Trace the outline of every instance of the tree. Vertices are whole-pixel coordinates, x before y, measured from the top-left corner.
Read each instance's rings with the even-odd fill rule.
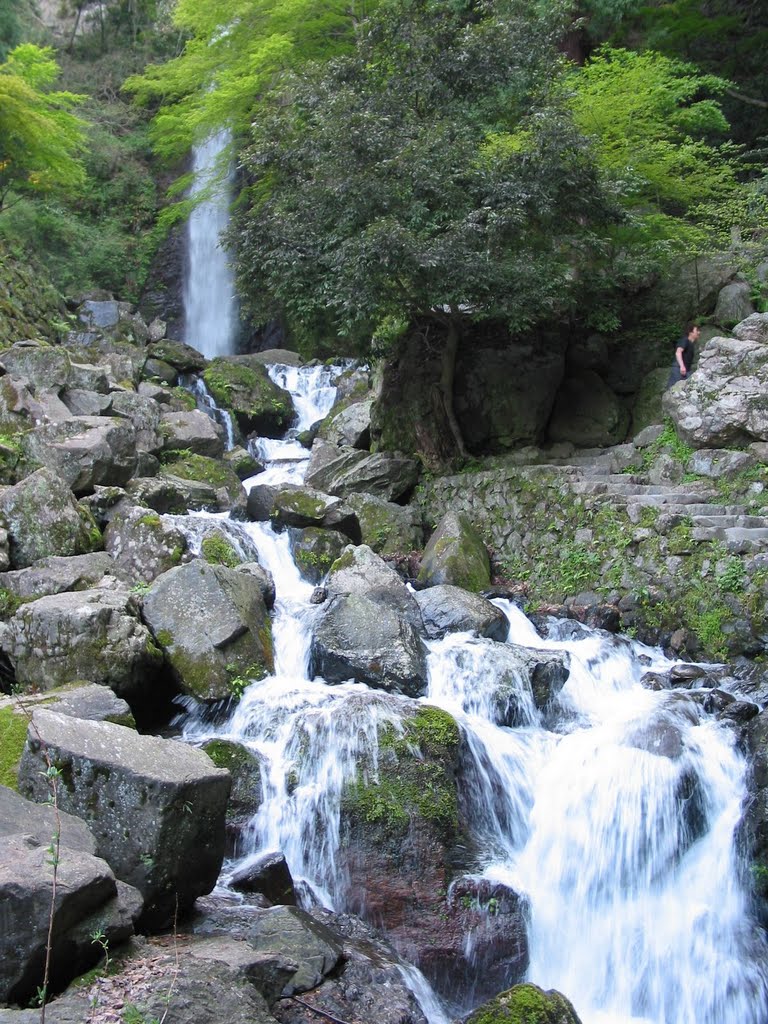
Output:
[[[560,74],[556,47],[564,23],[518,0],[491,0],[484,4],[435,0],[388,0],[371,19],[353,55],[288,78],[268,110],[260,112],[242,164],[252,180],[249,208],[240,216],[234,236],[241,291],[258,323],[280,314],[295,335],[309,342],[329,328],[362,344],[397,336],[416,323],[429,323],[442,338],[441,399],[458,452],[466,454],[452,405],[454,361],[460,338],[467,323],[502,319],[519,329],[567,308],[578,268],[584,266],[598,240],[593,229],[611,216],[588,150],[553,88]]]
[[[59,72],[52,49],[23,44],[12,50],[6,62],[0,66],[0,210],[6,201],[10,191],[36,193],[57,190],[72,192],[82,184],[85,175],[81,157],[85,147],[86,124],[73,111],[84,98],[66,91],[51,91]]]
[[[603,48],[581,68],[573,71],[567,83],[571,91],[570,104],[577,126],[592,139],[598,163],[620,193],[623,206],[633,216],[622,224],[616,234],[624,259],[640,273],[654,267],[664,255],[695,254],[728,243],[728,230],[742,221],[745,228],[756,210],[749,210],[749,191],[739,181],[738,151],[727,139],[728,125],[718,101],[729,85],[719,77],[703,74],[696,67],[657,53]]]
[[[124,87],[141,103],[159,105],[152,136],[157,153],[171,161],[184,157],[194,143],[227,125],[236,133],[246,129],[253,105],[266,93],[280,72],[306,59],[326,58],[349,49],[355,24],[365,11],[367,0],[218,0],[214,3],[197,0],[177,0],[173,21],[188,38],[182,55],[166,63],[148,66],[143,74],[129,78]]]

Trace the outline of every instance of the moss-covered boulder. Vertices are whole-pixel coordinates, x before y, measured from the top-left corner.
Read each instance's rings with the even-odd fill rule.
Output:
[[[554,990],[545,991],[532,983],[517,985],[477,1008],[468,1018],[466,1024],[582,1024],[574,1008],[566,997]]]
[[[208,499],[206,504],[201,505],[200,501],[204,499],[203,494],[195,496],[188,487],[187,500],[194,502],[185,507],[192,509],[206,508],[210,510],[231,511],[236,518],[245,516],[247,505],[247,495],[238,476],[232,467],[222,459],[209,457],[185,450],[167,452],[164,457],[162,470],[157,479],[174,482],[185,481],[189,484],[202,484],[209,491],[213,491],[214,501]]]
[[[425,692],[427,678],[426,649],[423,638],[424,628],[416,601],[399,576],[366,546],[350,547],[332,567],[327,584],[328,598],[321,608],[315,624],[311,652],[313,670],[332,684],[354,679],[373,687],[417,697]]]
[[[181,373],[198,373],[204,369],[207,361],[197,350],[181,342],[166,338],[159,341],[150,343],[147,347],[147,354],[150,359],[159,360],[168,364]]]
[[[224,454],[224,429],[210,417],[198,409],[180,412],[164,412],[159,428],[163,441],[163,452],[187,451],[204,457],[219,458]]]
[[[14,345],[0,354],[0,364],[6,373],[16,378],[23,378],[35,389],[63,388],[69,383],[71,374],[71,360],[69,352],[65,348],[31,341],[23,341]]]
[[[487,549],[479,533],[466,515],[449,512],[444,515],[424,550],[421,568],[418,579],[427,586],[450,584],[475,593],[490,586],[490,561]]]
[[[264,466],[245,449],[240,446],[237,446],[224,453],[224,460],[233,470],[241,481],[256,475],[263,471]]]
[[[338,559],[349,542],[349,538],[337,531],[321,529],[316,527],[309,527],[304,530],[291,530],[291,548],[294,559],[303,577],[310,582],[319,583],[325,576],[334,562]]]
[[[228,856],[242,856],[245,852],[243,838],[245,830],[261,804],[262,791],[261,782],[261,764],[257,755],[242,744],[227,739],[217,738],[203,743],[203,749],[217,767],[228,769],[232,779],[232,787],[227,806],[226,817]]]
[[[270,519],[277,525],[299,528],[316,527],[339,531],[354,543],[359,543],[361,538],[357,517],[349,505],[341,499],[309,487],[294,485],[286,485],[275,490],[269,515]]]
[[[360,542],[369,546],[374,551],[383,556],[401,554],[422,548],[424,541],[424,531],[422,519],[418,509],[412,506],[404,506],[364,493],[352,493],[347,496],[346,502],[357,516],[361,537]]]
[[[202,375],[208,388],[219,406],[233,413],[241,430],[246,434],[254,432],[261,436],[281,437],[291,424],[295,414],[291,397],[288,392],[274,384],[260,361],[249,357],[222,358],[213,359]]]
[[[26,568],[5,572],[0,580],[2,587],[0,592],[16,598],[19,603],[52,594],[88,589],[100,583],[105,576],[119,575],[110,556],[104,550],[87,554],[61,557],[57,556],[47,557]]]
[[[140,617],[136,598],[126,589],[92,589],[51,595],[21,605],[8,623],[5,646],[19,684],[37,689],[49,689],[78,680],[107,685],[136,710],[156,699],[158,675],[162,667],[162,656]]]
[[[4,245],[0,242],[0,346],[5,347],[24,339],[38,337],[53,339],[57,331],[53,325],[64,315],[64,301],[40,267],[34,266],[7,252]]]
[[[25,449],[28,457],[53,471],[78,495],[92,493],[95,486],[124,486],[136,473],[138,464],[136,431],[130,421],[123,418],[97,415],[72,417],[62,422],[43,425],[27,433],[24,437]]]
[[[180,564],[182,557],[187,550],[186,536],[173,524],[165,521],[155,512],[148,509],[132,508],[114,517],[105,529],[104,536],[105,549],[124,576],[133,583],[149,583],[164,572]]]
[[[205,534],[201,542],[200,554],[203,559],[210,564],[221,565],[231,568],[235,568],[243,562],[243,558],[238,553],[233,545],[224,532],[218,529],[213,529]]]
[[[262,678],[274,671],[271,625],[259,581],[249,574],[197,559],[190,563],[168,571],[155,580],[143,603],[143,615],[186,692],[200,699],[215,700],[238,696],[252,680]]]
[[[0,494],[0,517],[7,526],[11,568],[23,568],[42,558],[53,555],[64,556],[83,554],[99,549],[102,545],[102,536],[93,518],[87,510],[77,502],[70,488],[52,471],[44,467]]]
[[[463,813],[456,780],[460,770],[461,736],[456,721],[444,710],[425,705],[407,711],[398,727],[391,724],[379,728],[377,763],[363,759],[343,794],[340,827],[340,859],[349,879],[346,898],[349,908],[384,930],[401,955],[418,966],[447,998],[463,998],[462,988],[471,984],[482,998],[521,978],[527,962],[523,904],[511,891],[462,878],[473,852],[462,827]],[[466,951],[465,931],[472,930],[475,941],[471,955]]]

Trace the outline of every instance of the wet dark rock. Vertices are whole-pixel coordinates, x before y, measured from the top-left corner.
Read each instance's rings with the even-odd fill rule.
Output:
[[[731,722],[738,725],[743,725],[749,722],[753,719],[760,713],[760,709],[757,705],[750,702],[738,700],[734,700],[725,707],[718,715],[719,720],[724,721]]]
[[[651,671],[643,674],[640,681],[641,685],[650,690],[657,691],[670,689],[671,685],[671,681],[668,672],[661,672]]]
[[[311,990],[321,983],[324,977],[333,971],[341,961],[343,948],[340,938],[330,929],[297,907],[279,906],[260,912],[255,918],[248,934],[248,940],[255,950],[278,953],[297,962],[298,968],[285,984],[281,994],[285,997]]]
[[[328,598],[321,607],[314,629],[311,654],[313,671],[332,684],[354,679],[367,685],[413,696],[420,696],[426,689],[426,648],[422,638],[424,628],[418,604],[396,573],[366,546],[347,547],[344,554],[334,565],[327,581]]]
[[[431,638],[440,638],[451,632],[470,631],[478,635],[502,642],[506,641],[509,631],[509,622],[501,610],[484,598],[455,586],[443,584],[416,592],[416,600],[420,608],[427,634]]]
[[[275,852],[264,854],[253,860],[248,860],[236,870],[229,880],[232,888],[239,891],[260,893],[273,904],[295,906],[297,902],[293,879],[283,853]]]
[[[725,710],[729,705],[735,703],[736,699],[733,695],[717,688],[713,688],[706,691],[700,704],[706,712],[710,714],[719,714]]]
[[[707,670],[700,665],[694,664],[678,664],[671,668],[669,674],[670,682],[672,686],[688,686],[693,680],[698,680],[707,675]]]
[[[250,520],[256,522],[265,522],[270,520],[278,487],[273,485],[257,484],[250,489],[247,499],[247,513]]]
[[[328,594],[327,588],[323,587],[316,587],[313,592],[310,598],[310,603],[314,605],[322,604],[327,600]]]
[[[242,744],[228,739],[216,738],[204,742],[202,748],[216,766],[225,769],[230,773],[232,785],[226,811],[227,848],[226,855],[231,857],[243,855],[247,840],[248,828],[262,801],[262,776],[261,761],[258,755]]]
[[[290,535],[291,551],[302,576],[311,583],[320,583],[349,542],[349,538],[338,531],[312,527],[301,530],[292,530]]]

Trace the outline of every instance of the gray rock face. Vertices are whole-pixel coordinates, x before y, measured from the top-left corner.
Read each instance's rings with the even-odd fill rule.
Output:
[[[451,585],[438,585],[418,592],[414,595],[419,606],[427,633],[430,638],[440,638],[451,632],[470,631],[480,636],[502,642],[506,641],[509,631],[509,623],[503,612],[486,599]]]
[[[218,459],[224,452],[224,435],[223,428],[204,413],[198,410],[164,413],[161,419],[160,430],[164,440],[163,451],[188,449],[193,453]]]
[[[0,494],[0,515],[7,526],[10,552],[10,563],[13,568],[24,568],[46,556],[68,556],[88,553],[101,546],[101,537],[87,513],[78,504],[69,487],[54,472],[42,468]]]
[[[158,403],[146,396],[130,391],[116,391],[111,396],[109,411],[113,417],[124,418],[131,422],[135,432],[137,449],[151,453],[160,451],[164,445],[159,430],[162,410]]]
[[[81,680],[107,685],[132,705],[146,697],[152,689],[161,659],[148,631],[139,619],[136,599],[125,589],[93,589],[47,596],[20,607],[8,624],[6,648],[19,682],[46,689]]]
[[[338,936],[304,911],[296,907],[279,906],[263,912],[255,920],[248,938],[250,943],[256,950],[277,952],[298,962],[298,969],[285,984],[282,995],[287,996],[313,989],[334,969],[341,959],[343,948]]]
[[[0,365],[9,374],[16,378],[23,378],[35,389],[62,388],[69,382],[71,371],[71,362],[69,353],[63,347],[44,345],[36,342],[24,341],[15,344],[1,354]]]
[[[753,454],[746,452],[717,449],[703,449],[693,453],[688,463],[688,471],[703,476],[714,478],[729,478],[755,465],[757,460]]]
[[[768,344],[768,314],[764,313],[752,313],[734,327],[732,333],[735,338],[744,341],[751,341],[763,344]]]
[[[17,834],[0,838],[0,898],[3,926],[0,930],[0,1002],[25,1003],[32,998],[43,979],[49,914],[52,900],[53,871],[48,850],[51,838],[40,846],[34,838]],[[84,949],[83,935],[78,943],[73,933],[78,925],[117,896],[115,877],[106,862],[86,852],[62,848],[59,860],[56,896],[54,904],[54,927],[51,960],[54,987],[65,984],[100,958],[88,937]]]
[[[724,286],[719,292],[713,316],[716,323],[725,328],[729,328],[753,314],[755,309],[751,299],[751,287],[747,281],[737,281]]]
[[[156,579],[143,604],[144,617],[166,654],[186,691],[201,699],[221,699],[232,695],[231,681],[234,676],[260,678],[274,670],[270,624],[259,581],[246,573],[198,560],[171,570]]]
[[[4,786],[0,786],[0,837],[17,836],[24,836],[32,840],[40,847],[48,847],[57,828],[56,812],[52,805],[36,803],[26,799],[16,792]],[[83,852],[92,856],[96,856],[96,841],[87,824],[80,818],[59,810],[61,846],[73,851]]]
[[[305,479],[306,485],[333,495],[345,497],[352,493],[362,492],[393,502],[404,500],[414,488],[419,474],[419,467],[415,460],[395,452],[381,452],[373,455],[352,449],[341,449],[316,440]]]
[[[374,399],[370,398],[350,405],[336,413],[331,412],[320,428],[319,436],[331,444],[363,450],[370,449],[371,410]]]
[[[565,379],[557,396],[548,430],[550,439],[554,441],[570,441],[579,446],[611,445],[621,442],[626,436],[629,426],[630,416],[626,407],[596,372],[587,370]]]
[[[104,722],[86,722],[42,710],[36,711],[19,768],[19,790],[33,799],[45,800],[49,794],[41,771],[45,766],[43,747],[62,773],[59,798],[62,808],[87,820],[96,839],[98,855],[108,862],[117,877],[138,889],[144,898],[143,926],[163,927],[172,921],[177,907],[183,914],[197,898],[213,889],[223,860],[225,811],[230,787],[230,773],[216,767],[203,752],[174,741],[139,735],[130,729]]]
[[[88,554],[64,557],[53,556],[39,560],[33,566],[5,573],[2,580],[3,587],[20,598],[32,599],[68,591],[87,589],[99,583],[105,576],[114,574],[115,568],[111,558],[106,552],[95,552]]]
[[[483,540],[467,516],[450,512],[444,515],[424,550],[418,580],[427,586],[450,584],[472,592],[476,592],[490,586],[490,559]]]
[[[768,330],[768,314],[755,314],[746,321],[743,333],[751,336],[747,341],[740,338],[714,338],[706,344],[700,354],[698,367],[689,380],[681,382],[668,390],[663,397],[663,409],[672,419],[681,438],[694,448],[721,448],[737,445],[751,440],[768,441],[768,405],[765,400],[768,383],[768,344],[761,340],[752,340]],[[740,324],[734,332],[742,333]]]
[[[115,417],[95,416],[72,417],[62,423],[42,426],[25,436],[25,446],[28,456],[50,469],[77,494],[91,493],[96,485],[123,485],[134,475],[137,465],[137,444],[135,430],[129,421]]]
[[[149,583],[164,572],[178,565],[187,549],[187,539],[176,526],[166,522],[156,513],[145,509],[133,508],[113,518],[105,530],[104,539],[106,551],[125,576],[133,582],[140,581]]]
[[[312,642],[312,661],[315,671],[332,684],[353,679],[381,689],[417,696],[426,690],[426,650],[422,638],[424,629],[417,603],[397,574],[366,546],[348,548],[327,579],[328,596],[319,613]]]

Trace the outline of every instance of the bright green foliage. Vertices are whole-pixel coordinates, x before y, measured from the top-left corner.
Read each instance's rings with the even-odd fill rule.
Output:
[[[550,88],[559,68],[556,44],[562,26],[544,20],[528,4],[498,0],[482,6],[426,0],[391,0],[372,17],[354,55],[291,78],[269,111],[259,112],[253,143],[242,161],[253,178],[251,209],[242,216],[236,238],[241,286],[256,321],[283,314],[299,342],[333,333],[367,342],[373,333],[390,337],[392,328],[424,317],[441,324],[501,317],[520,327],[567,304],[575,264],[590,249],[591,227],[607,215],[589,154]]]
[[[327,58],[349,48],[354,22],[365,14],[366,0],[353,0],[352,4],[341,0],[219,0],[215,3],[202,3],[198,0],[178,0],[174,15],[177,26],[190,35],[182,55],[164,64],[150,65],[142,75],[130,77],[125,86],[142,103],[161,103],[154,122],[153,140],[158,154],[173,160],[184,156],[194,142],[229,124],[236,131],[246,128],[253,104],[272,87],[276,76],[286,68],[308,59]]]
[[[81,157],[85,144],[85,122],[73,112],[83,98],[69,92],[51,90],[60,72],[51,49],[23,43],[12,51],[4,64],[0,65],[0,209],[12,188],[16,192],[46,192],[56,189],[72,193],[84,182],[84,170]]]
[[[693,67],[654,52],[641,53],[605,48],[568,79],[573,91],[570,102],[577,125],[593,139],[598,162],[620,190],[623,206],[636,214],[634,220],[621,228],[616,239],[621,246],[650,250],[655,257],[667,251],[692,251],[722,240],[718,236],[723,206],[728,207],[728,228],[732,225],[740,194],[735,150],[727,143],[717,146],[711,140],[729,129],[717,99],[728,85],[721,78],[701,74]]]

